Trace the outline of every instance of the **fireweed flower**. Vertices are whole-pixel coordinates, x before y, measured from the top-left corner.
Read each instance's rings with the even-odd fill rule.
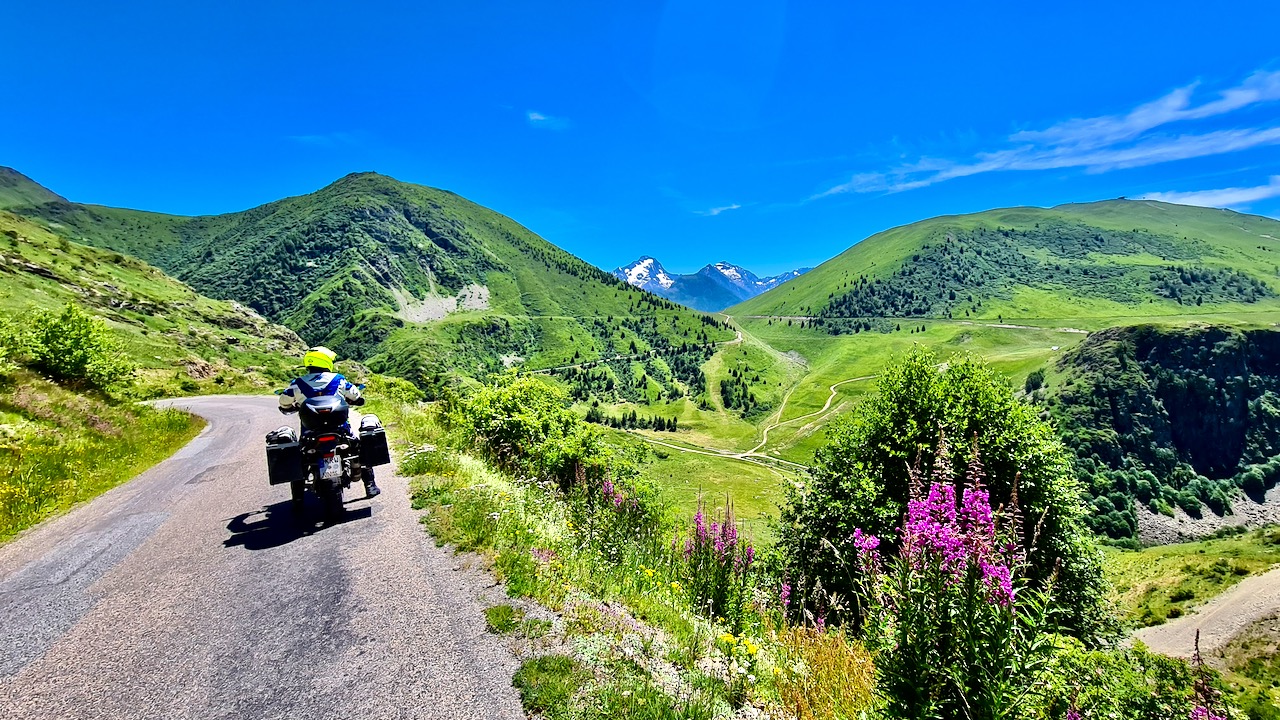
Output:
[[[948,585],[958,584],[971,571],[976,571],[991,603],[1007,608],[1014,601],[1013,567],[1018,561],[1019,548],[1015,542],[1000,543],[988,492],[978,482],[971,482],[957,503],[955,488],[949,484],[932,484],[925,498],[910,499],[902,531],[902,556],[916,572],[933,568],[944,574]],[[879,539],[856,528],[851,540],[866,566],[873,569],[878,556]]]
[[[791,584],[784,582],[781,586],[779,595],[781,603],[784,609],[789,607],[791,592]]]

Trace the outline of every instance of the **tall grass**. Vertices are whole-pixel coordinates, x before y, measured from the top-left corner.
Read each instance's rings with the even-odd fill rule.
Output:
[[[0,384],[0,541],[7,540],[19,532],[123,482],[175,452],[199,431],[204,422],[183,412],[128,405],[115,405],[97,397],[72,393],[34,375],[20,371]]]
[[[856,718],[874,703],[875,669],[871,656],[860,644],[847,638],[843,631],[823,631],[810,626],[787,626],[775,634],[779,650],[776,684],[781,706],[800,720],[825,720],[829,718]]]

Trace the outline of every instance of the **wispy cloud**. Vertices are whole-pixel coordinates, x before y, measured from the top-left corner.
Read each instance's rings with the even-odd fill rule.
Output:
[[[732,204],[725,206],[715,207],[705,210],[694,210],[695,214],[706,216],[716,216],[729,211],[740,209],[743,206],[739,204]]]
[[[1267,184],[1254,187],[1238,187],[1186,192],[1159,192],[1146,194],[1142,199],[1146,199],[1172,203],[1221,208],[1245,208],[1251,203],[1280,196],[1280,175],[1272,176]]]
[[[1095,173],[1236,152],[1256,147],[1280,144],[1280,126],[1265,126],[1201,132],[1189,127],[1181,132],[1168,132],[1168,126],[1213,118],[1264,103],[1280,100],[1280,71],[1258,71],[1237,86],[1219,92],[1214,98],[1195,105],[1196,84],[1181,87],[1154,101],[1139,106],[1124,114],[1067,120],[1042,130],[1023,130],[1007,137],[1007,147],[977,154],[968,159],[958,160],[926,157],[887,171],[861,173],[810,197],[809,201],[844,193],[897,192],[924,187],[957,178],[1002,171],[1079,168]]]
[[[555,130],[564,130],[570,128],[570,121],[566,118],[553,116],[535,111],[528,111],[526,115],[528,123],[533,127],[542,129]]]

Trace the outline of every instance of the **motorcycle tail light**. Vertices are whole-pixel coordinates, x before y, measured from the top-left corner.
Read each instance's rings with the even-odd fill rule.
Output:
[[[316,438],[321,442],[333,442],[337,440],[337,435],[323,435]]]

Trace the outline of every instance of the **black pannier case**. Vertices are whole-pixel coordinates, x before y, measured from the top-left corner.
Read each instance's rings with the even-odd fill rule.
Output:
[[[303,479],[303,466],[300,446],[296,435],[291,428],[283,427],[267,435],[266,442],[269,482],[273,485],[289,483],[293,481]]]
[[[366,415],[361,418],[359,431],[360,439],[360,456],[361,464],[367,467],[373,467],[390,464],[390,456],[384,428],[376,415]]]

